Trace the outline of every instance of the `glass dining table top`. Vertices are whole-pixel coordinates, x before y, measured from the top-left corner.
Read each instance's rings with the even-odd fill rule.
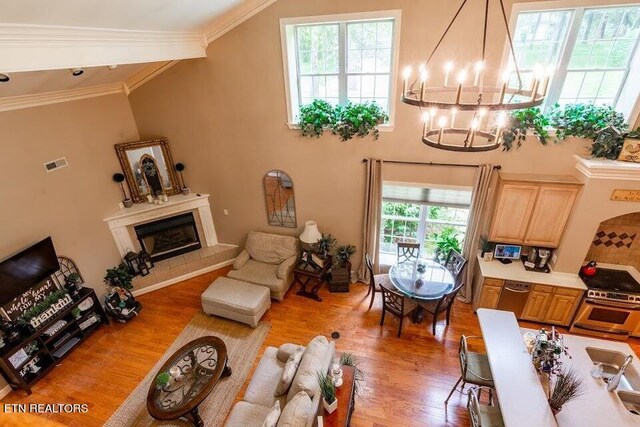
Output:
[[[409,261],[399,262],[393,265],[389,271],[389,276],[391,281],[397,290],[408,297],[418,300],[437,300],[454,289],[454,278],[450,272],[441,265],[433,261],[427,260],[420,260],[418,261]]]

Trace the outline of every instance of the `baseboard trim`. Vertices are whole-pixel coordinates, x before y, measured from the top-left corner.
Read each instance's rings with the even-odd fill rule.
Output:
[[[8,395],[12,390],[11,386],[10,385],[6,385],[4,388],[0,389],[0,399],[1,399]]]
[[[135,297],[158,290],[172,285],[182,281],[187,280],[200,275],[225,267],[233,264],[235,260],[235,256],[234,258],[224,261],[220,263],[197,270],[191,272],[177,277],[175,278],[169,279],[151,286],[146,287],[132,292]]]

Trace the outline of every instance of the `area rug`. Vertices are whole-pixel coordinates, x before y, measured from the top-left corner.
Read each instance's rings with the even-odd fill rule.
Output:
[[[263,343],[271,328],[270,324],[262,322],[255,329],[240,323],[215,317],[209,317],[200,311],[188,324],[149,373],[105,424],[108,427],[141,426],[186,426],[191,425],[184,420],[166,421],[158,421],[153,419],[147,411],[146,400],[149,387],[163,363],[177,350],[186,343],[200,337],[211,335],[221,338],[224,342],[227,348],[229,364],[233,371],[231,376],[220,380],[209,395],[199,406],[200,415],[206,427],[222,426],[234,402],[236,396],[243,385]]]

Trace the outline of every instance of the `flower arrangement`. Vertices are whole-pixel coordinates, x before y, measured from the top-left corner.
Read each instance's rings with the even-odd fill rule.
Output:
[[[531,353],[534,366],[541,372],[550,375],[556,375],[560,373],[562,369],[562,362],[560,359],[562,355],[566,355],[571,358],[567,351],[567,347],[564,346],[562,334],[556,332],[554,326],[550,331],[542,328],[536,336]]]

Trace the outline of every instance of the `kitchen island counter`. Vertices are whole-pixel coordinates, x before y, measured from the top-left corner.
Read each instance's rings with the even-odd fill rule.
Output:
[[[583,379],[583,395],[565,405],[560,413],[554,417],[548,405],[546,395],[521,335],[530,330],[520,329],[513,313],[504,311],[479,309],[478,315],[505,425],[509,427],[549,427],[558,426],[562,427],[609,426],[623,427],[640,426],[640,416],[631,414],[623,405],[616,393],[608,392],[603,379],[595,379],[590,376],[590,372],[594,365],[585,349],[591,347],[615,351],[634,355],[633,365],[640,373],[640,363],[630,347],[626,343],[609,341],[565,334],[563,340],[571,358],[564,356],[563,360],[565,368],[574,367]]]

